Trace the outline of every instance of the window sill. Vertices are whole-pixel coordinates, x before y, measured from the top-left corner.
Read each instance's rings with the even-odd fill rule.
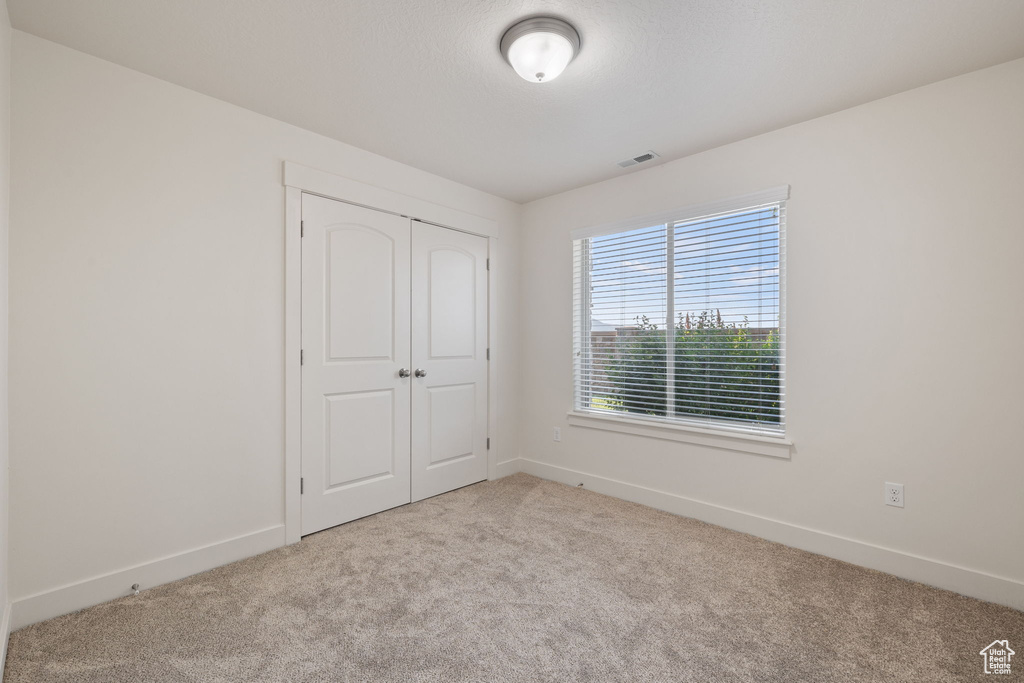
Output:
[[[567,416],[569,425],[574,426],[630,434],[640,436],[688,443],[703,446],[785,459],[790,459],[792,442],[784,437],[774,437],[740,433],[734,433],[675,424],[660,423],[649,421],[571,411]]]

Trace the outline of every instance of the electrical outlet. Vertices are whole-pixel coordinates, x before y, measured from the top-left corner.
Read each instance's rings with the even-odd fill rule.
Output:
[[[556,426],[553,430],[553,439],[556,443],[561,441],[561,429],[557,427]]]
[[[904,508],[904,484],[885,482],[885,503],[890,506]]]

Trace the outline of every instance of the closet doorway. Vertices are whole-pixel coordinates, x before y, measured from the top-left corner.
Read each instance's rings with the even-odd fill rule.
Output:
[[[301,531],[303,535],[487,479],[488,383],[488,241],[484,237],[353,204],[305,193],[301,195]]]

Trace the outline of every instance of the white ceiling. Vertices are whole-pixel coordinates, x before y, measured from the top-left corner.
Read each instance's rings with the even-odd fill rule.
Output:
[[[6,0],[16,28],[515,201],[526,201],[625,173],[615,163],[651,148],[670,160],[966,72],[1024,56],[1024,0],[330,0]],[[584,43],[580,54],[559,79],[543,85],[524,82],[505,64],[496,47],[505,28],[522,17],[541,13],[560,16],[577,25]]]

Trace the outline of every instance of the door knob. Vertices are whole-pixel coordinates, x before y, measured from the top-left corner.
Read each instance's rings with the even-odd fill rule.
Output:
[[[401,378],[407,378],[411,375],[409,369],[405,368],[401,368],[398,372],[398,376]]]
[[[427,374],[425,370],[419,368],[415,370],[415,376],[419,378],[425,377]]]

